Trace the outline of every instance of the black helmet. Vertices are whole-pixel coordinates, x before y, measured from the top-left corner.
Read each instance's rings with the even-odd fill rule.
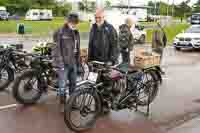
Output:
[[[74,23],[78,24],[79,22],[79,17],[77,13],[71,13],[69,14],[68,14],[66,18],[68,22]]]

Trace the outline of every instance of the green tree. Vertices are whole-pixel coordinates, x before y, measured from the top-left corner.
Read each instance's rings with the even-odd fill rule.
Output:
[[[0,6],[6,6],[10,14],[17,14],[23,16],[24,16],[26,12],[30,9],[42,9],[46,8],[48,9],[52,9],[55,16],[62,16],[68,13],[72,9],[71,4],[66,3],[65,5],[61,4],[55,0],[0,0]]]
[[[195,13],[200,12],[200,0],[199,0],[194,4],[193,9],[192,13],[193,12]]]
[[[105,8],[109,9],[110,7],[111,9],[111,2],[108,0],[106,0],[105,3]]]
[[[8,0],[0,0],[0,6],[6,6],[6,5],[8,2]]]
[[[181,18],[186,17],[187,14],[191,14],[192,10],[192,8],[188,5],[189,1],[185,1],[187,2],[181,2],[177,7],[176,5],[175,12],[175,16],[181,17],[183,17]]]

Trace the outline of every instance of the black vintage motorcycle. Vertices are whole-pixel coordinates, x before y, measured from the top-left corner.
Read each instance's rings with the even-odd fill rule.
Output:
[[[39,100],[43,93],[46,93],[48,90],[48,88],[56,88],[57,86],[56,81],[57,75],[56,71],[53,67],[50,59],[49,56],[41,55],[33,55],[32,60],[30,64],[30,69],[28,69],[20,74],[15,80],[13,84],[13,96],[16,100],[18,102],[25,105],[29,105],[34,104]]]
[[[39,100],[43,93],[49,92],[48,91],[48,89],[55,91],[58,89],[58,75],[57,71],[58,69],[53,66],[51,57],[48,55],[34,55],[32,60],[30,64],[30,68],[32,69],[29,69],[21,73],[15,80],[13,84],[13,96],[16,100],[18,102],[25,105],[29,105],[37,103],[38,99]],[[80,79],[81,81],[84,75],[85,74],[80,73]],[[66,84],[66,89],[68,85],[69,84]]]
[[[8,48],[4,49],[1,49],[0,52],[0,90],[4,90],[5,88],[9,86],[10,83],[14,80],[15,76],[16,73],[20,72],[26,68],[28,68],[28,66],[26,58],[26,53],[20,50],[16,50],[12,48]]]
[[[118,111],[126,108],[131,109],[135,108],[137,110],[137,106],[147,106],[147,115],[149,111],[149,106],[153,101],[157,95],[159,88],[160,79],[161,75],[158,66],[153,66],[145,69],[131,68],[127,67],[127,64],[122,64],[116,67],[112,67],[100,62],[91,62],[92,68],[87,81],[86,85],[81,85],[86,87],[83,89],[79,89],[75,92],[72,95],[65,106],[65,110],[64,119],[66,124],[71,130],[76,131],[84,131],[91,128],[92,125],[95,124],[96,120],[102,113],[105,106],[105,104],[108,109]],[[78,119],[80,116],[80,120]]]

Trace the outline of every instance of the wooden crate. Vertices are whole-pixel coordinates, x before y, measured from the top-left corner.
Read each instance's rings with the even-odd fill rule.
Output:
[[[135,66],[142,68],[155,65],[160,65],[160,55],[159,55],[155,53],[149,53],[146,52],[142,53],[135,55],[134,62]]]

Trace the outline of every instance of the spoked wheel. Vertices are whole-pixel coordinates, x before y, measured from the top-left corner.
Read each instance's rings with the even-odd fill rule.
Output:
[[[101,112],[101,104],[99,96],[98,97],[97,93],[91,91],[91,90],[83,89],[85,90],[81,90],[77,91],[71,95],[66,105],[65,106],[65,110],[64,119],[67,126],[72,130],[78,132],[87,130],[91,128],[92,128]]]
[[[142,106],[146,106],[152,103],[156,96],[157,96],[158,90],[158,85],[157,80],[155,76],[151,71],[147,71],[146,73],[145,71],[142,77],[138,88],[140,89],[138,90],[137,90],[139,94],[138,95],[137,99],[138,103],[138,105]]]
[[[40,98],[43,92],[42,83],[42,81],[41,80],[37,78],[37,73],[33,71],[26,71],[15,80],[13,87],[13,95],[17,102],[22,103],[20,104],[28,105],[35,104]]]
[[[3,67],[1,68],[0,69],[0,90],[4,90],[5,88],[9,86],[9,85],[14,79],[14,74],[13,70],[9,67]]]

